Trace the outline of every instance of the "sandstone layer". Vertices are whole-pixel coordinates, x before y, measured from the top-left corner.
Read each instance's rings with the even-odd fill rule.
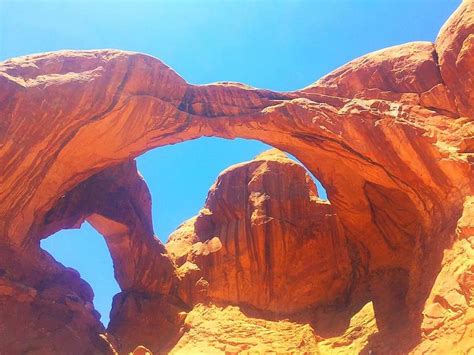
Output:
[[[254,138],[296,156],[326,187],[331,205],[296,200],[291,207],[259,201],[258,196],[284,193],[289,180],[272,177],[269,184],[254,182],[250,200],[252,213],[239,225],[235,216],[244,213],[241,202],[218,185],[211,193],[208,210],[186,224],[180,234],[195,230],[200,244],[203,279],[201,296],[279,314],[283,309],[271,295],[282,295],[282,302],[290,303],[290,297],[282,294],[272,272],[254,273],[243,284],[236,274],[231,283],[214,272],[225,255],[242,263],[242,275],[250,275],[244,266],[278,265],[279,273],[293,272],[260,248],[253,252],[259,261],[255,264],[225,241],[252,235],[248,230],[237,233],[228,228],[233,222],[239,232],[246,225],[258,236],[245,242],[251,251],[259,241],[272,241],[267,225],[278,230],[280,240],[290,240],[292,234],[279,225],[280,211],[291,218],[301,206],[304,220],[297,220],[295,230],[310,228],[305,235],[318,239],[318,229],[342,248],[318,244],[342,260],[336,265],[330,258],[316,267],[328,270],[327,274],[312,274],[314,282],[334,281],[326,294],[319,288],[294,288],[305,295],[291,306],[292,313],[310,306],[349,306],[348,320],[357,313],[360,303],[372,301],[378,332],[368,337],[363,349],[383,353],[469,352],[474,348],[473,339],[473,160],[474,2],[465,0],[442,28],[435,43],[417,42],[389,48],[358,58],[302,90],[279,93],[227,82],[198,86],[189,84],[157,59],[143,54],[111,50],[55,52],[16,58],[0,63],[0,249],[0,310],[2,318],[0,348],[8,352],[52,353],[60,349],[74,353],[108,353],[111,344],[124,353],[141,344],[153,351],[168,349],[175,333],[180,336],[187,312],[191,311],[198,293],[184,290],[180,262],[155,238],[151,227],[149,194],[131,159],[153,148],[205,136]],[[93,294],[87,284],[40,249],[39,241],[60,229],[75,227],[86,219],[103,234],[110,249],[122,293],[116,296],[108,337],[91,304]],[[262,296],[235,293],[235,285],[249,284],[261,279]],[[240,173],[240,179],[269,177],[267,173]],[[304,191],[301,177],[288,172]],[[318,263],[305,253],[295,258]],[[265,250],[277,253],[278,242]],[[148,334],[135,331],[141,324]],[[333,217],[322,216],[325,207]],[[213,207],[212,200],[225,202]],[[308,276],[298,275],[296,283]],[[213,281],[224,288],[214,289]]]

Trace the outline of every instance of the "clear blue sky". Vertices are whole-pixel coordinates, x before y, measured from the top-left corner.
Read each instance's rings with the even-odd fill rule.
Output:
[[[455,0],[391,0],[225,1],[86,1],[18,1],[0,0],[0,60],[27,54],[64,49],[115,48],[143,52],[158,57],[173,68],[189,82],[199,84],[217,81],[238,81],[258,87],[284,91],[301,88],[348,61],[370,51],[414,40],[434,40],[440,27],[461,1]],[[149,185],[152,194],[155,231],[163,241],[179,223],[196,214],[203,204],[208,190],[220,171],[232,164],[250,159],[267,148],[259,142],[240,140],[229,141],[209,138],[156,149],[139,158],[138,165]],[[110,257],[102,238],[87,224],[80,230],[60,232],[43,242],[42,246],[64,265],[76,268],[92,286],[96,295],[95,304],[106,325],[112,296],[118,291],[113,275]]]

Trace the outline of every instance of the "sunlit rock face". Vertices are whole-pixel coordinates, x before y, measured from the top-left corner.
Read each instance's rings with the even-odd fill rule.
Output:
[[[147,313],[147,324],[163,324],[150,317],[149,307],[131,307],[127,300],[142,297],[163,310],[172,309],[173,328],[179,328],[197,296],[280,314],[283,303],[290,304],[291,295],[283,295],[275,275],[298,271],[273,256],[285,254],[272,243],[267,250],[255,249],[260,241],[273,241],[272,229],[278,230],[280,239],[290,241],[290,233],[278,220],[284,212],[292,223],[297,223],[295,231],[310,225],[306,238],[318,238],[318,231],[326,230],[336,243],[332,249],[321,241],[327,260],[301,254],[295,259],[328,271],[314,276],[313,280],[328,281],[328,288],[301,286],[309,276],[298,275],[288,289],[305,295],[291,303],[290,313],[303,309],[307,302],[311,305],[348,304],[349,312],[338,334],[343,335],[361,305],[349,308],[360,301],[372,301],[378,331],[369,335],[363,349],[377,352],[466,351],[472,347],[473,241],[472,197],[473,193],[473,73],[474,3],[465,0],[441,30],[435,43],[418,42],[382,50],[354,60],[306,88],[295,92],[277,93],[230,82],[198,86],[189,84],[157,59],[141,54],[113,50],[56,52],[11,59],[0,64],[0,240],[2,253],[15,256],[1,259],[0,310],[12,310],[2,325],[8,329],[0,339],[0,348],[13,354],[17,351],[63,349],[64,344],[75,347],[67,332],[73,332],[86,352],[106,353],[111,346],[99,335],[104,331],[90,305],[92,294],[84,283],[39,249],[39,240],[62,228],[72,228],[86,218],[104,235],[110,248],[122,293],[117,297],[112,314],[113,333],[108,337],[117,348],[131,346],[138,331],[127,326]],[[240,200],[218,184],[211,191],[207,215],[203,213],[175,233],[199,232],[203,277],[185,287],[199,287],[200,292],[183,290],[182,259],[168,254],[154,236],[150,224],[148,190],[129,161],[149,149],[204,136],[255,138],[296,156],[326,187],[331,204],[276,202],[259,201],[258,196],[284,194],[294,179],[304,185],[292,169],[284,170],[288,177],[272,177],[269,183],[254,182],[249,186],[254,195],[243,195],[252,213],[245,214]],[[242,242],[240,231],[244,224],[253,226],[257,238],[246,241],[257,262],[225,242],[232,240]],[[262,295],[238,294],[236,285],[248,286],[260,279]],[[242,272],[227,279],[219,271],[240,270],[226,265],[227,259],[242,262]],[[270,272],[248,272],[250,266],[276,267]],[[241,173],[242,180],[255,176],[268,178],[272,174]],[[325,222],[334,223],[341,230],[337,237]],[[152,350],[160,350],[161,344],[141,344]],[[297,210],[312,220],[293,218]],[[49,329],[47,337],[37,334],[37,329]],[[214,202],[225,201],[226,214]],[[316,213],[324,208],[329,209],[329,217]],[[224,186],[231,174],[220,175]],[[249,219],[238,225],[236,216]],[[337,264],[328,255],[338,256]],[[238,232],[228,227],[234,222]],[[55,292],[45,292],[53,284]]]
[[[233,166],[225,170],[210,189],[205,206],[198,216],[192,219],[192,228],[186,223],[172,235],[166,246],[169,253],[176,258],[179,273],[183,283],[180,297],[192,304],[207,299],[217,302],[251,306],[256,309],[285,314],[292,314],[304,311],[319,305],[340,304],[348,301],[353,286],[352,267],[349,249],[342,227],[332,207],[329,203],[318,198],[316,187],[304,168],[288,158],[281,151],[273,150],[262,154],[252,161]],[[189,282],[196,282],[196,276],[199,281],[192,290],[187,288]],[[204,289],[198,285],[207,285]]]

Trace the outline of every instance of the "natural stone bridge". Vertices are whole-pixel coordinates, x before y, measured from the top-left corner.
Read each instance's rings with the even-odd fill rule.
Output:
[[[474,96],[474,4],[466,0],[442,29],[436,43],[416,42],[386,49],[358,58],[302,90],[280,93],[228,82],[197,86],[188,83],[158,59],[142,54],[113,50],[56,52],[16,58],[0,63],[0,243],[0,348],[15,352],[62,349],[95,353],[111,351],[101,335],[105,331],[93,313],[91,289],[72,271],[65,268],[40,249],[38,242],[59,230],[74,227],[86,219],[105,237],[113,259],[116,277],[123,292],[115,299],[108,339],[121,351],[130,351],[142,341],[132,320],[149,317],[128,305],[127,299],[152,300],[151,308],[173,319],[168,325],[156,321],[156,328],[147,329],[153,350],[170,349],[180,336],[181,319],[179,313],[202,301],[195,280],[177,272],[179,263],[153,235],[148,188],[137,172],[133,158],[151,149],[205,136],[257,139],[295,156],[325,185],[331,204],[312,205],[301,212],[306,219],[325,214],[335,215],[324,231],[338,242],[341,261],[326,266],[335,274],[328,278],[339,283],[323,296],[316,291],[300,300],[300,305],[272,304],[241,296],[212,293],[213,279],[209,279],[208,299],[249,307],[264,317],[300,318],[305,307],[313,307],[312,318],[330,306],[346,313],[340,319],[344,325],[366,302],[373,301],[378,330],[366,349],[388,349],[396,343],[401,352],[435,349],[455,343],[466,352],[472,331],[473,273],[472,179]],[[272,167],[303,181],[304,171],[294,173],[285,161]],[[206,258],[200,255],[200,268],[206,272]],[[198,238],[207,249],[208,233]],[[260,173],[236,175],[245,180]],[[254,292],[267,292],[263,282]],[[192,225],[193,234],[205,227]],[[264,183],[265,187],[276,192],[272,183]],[[465,335],[454,338],[455,328]],[[273,238],[284,232],[277,228]],[[311,189],[301,182],[300,189]],[[314,269],[315,281],[321,277]]]

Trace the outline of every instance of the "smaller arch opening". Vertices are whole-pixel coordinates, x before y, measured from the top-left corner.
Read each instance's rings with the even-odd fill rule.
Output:
[[[92,288],[94,292],[94,306],[101,316],[101,321],[106,328],[108,325],[113,296],[121,291],[115,279],[111,256],[104,239],[89,223],[84,222],[79,229],[68,229],[59,231],[45,239],[41,240],[41,248],[53,256],[55,260],[66,266],[77,270],[80,274],[82,279],[86,281]]]
[[[292,154],[286,153],[290,159],[291,159],[299,163],[306,171],[313,181],[315,183],[319,198],[322,200],[329,201],[327,194],[327,192],[325,188],[319,180],[315,177],[311,171],[307,169],[305,165],[298,159],[294,156]]]

